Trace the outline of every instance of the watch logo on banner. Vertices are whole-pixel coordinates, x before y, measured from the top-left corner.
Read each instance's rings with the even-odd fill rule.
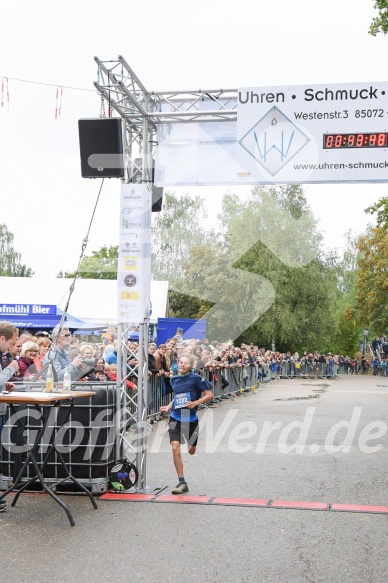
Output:
[[[304,147],[307,145],[310,140],[281,110],[274,106],[239,140],[239,144],[269,173],[274,176]]]
[[[124,280],[124,284],[128,287],[133,287],[136,285],[137,281],[137,279],[135,275],[133,274],[129,274],[125,276]]]

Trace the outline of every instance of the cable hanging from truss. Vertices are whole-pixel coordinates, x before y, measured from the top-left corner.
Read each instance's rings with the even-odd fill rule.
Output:
[[[76,270],[71,285],[70,285],[68,298],[63,312],[59,326],[59,334],[61,330],[62,330],[69,306],[71,297],[75,287],[75,283],[79,275],[79,272],[83,258],[84,258],[86,248],[88,243],[89,237],[95,214],[104,182],[104,178],[103,177],[98,194],[92,214],[87,233],[85,237],[82,242],[81,252]]]

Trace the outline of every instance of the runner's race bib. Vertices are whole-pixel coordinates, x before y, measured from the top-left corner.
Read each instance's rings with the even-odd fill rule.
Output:
[[[178,409],[185,408],[187,404],[187,403],[191,401],[191,397],[190,392],[186,392],[188,393],[183,393],[175,394],[174,397],[174,409]]]

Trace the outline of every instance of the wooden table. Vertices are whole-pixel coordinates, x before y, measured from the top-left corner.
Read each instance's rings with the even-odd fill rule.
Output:
[[[92,495],[86,487],[77,480],[70,472],[61,453],[56,447],[55,438],[56,434],[67,422],[74,406],[74,400],[81,398],[90,398],[97,393],[90,391],[44,392],[34,391],[23,392],[0,393],[0,403],[7,403],[10,407],[12,417],[16,414],[16,406],[23,405],[33,407],[41,413],[41,426],[22,466],[14,481],[9,488],[0,494],[0,501],[13,490],[18,490],[10,506],[15,506],[20,494],[38,480],[42,487],[66,512],[71,525],[76,525],[68,506],[47,486],[44,480],[44,473],[50,453],[54,449],[65,472],[66,477],[60,483],[70,480],[88,495],[95,509],[97,509],[97,505]],[[51,436],[48,449],[41,468],[39,468],[35,455],[40,445],[47,426],[52,408],[60,409],[63,403],[70,404],[60,427]],[[36,475],[31,478],[18,489],[24,472],[29,462],[33,465]],[[23,430],[20,419],[16,416],[16,423],[23,436]]]

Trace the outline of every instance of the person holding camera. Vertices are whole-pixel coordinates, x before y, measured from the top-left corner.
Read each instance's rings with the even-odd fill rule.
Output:
[[[54,375],[56,380],[63,381],[65,371],[68,366],[70,371],[72,380],[76,380],[82,376],[89,368],[81,355],[77,355],[71,360],[68,351],[70,344],[71,332],[66,328],[59,329],[61,328],[58,324],[52,331],[52,339],[53,343],[43,360],[43,365],[46,371],[50,362],[53,367]]]

